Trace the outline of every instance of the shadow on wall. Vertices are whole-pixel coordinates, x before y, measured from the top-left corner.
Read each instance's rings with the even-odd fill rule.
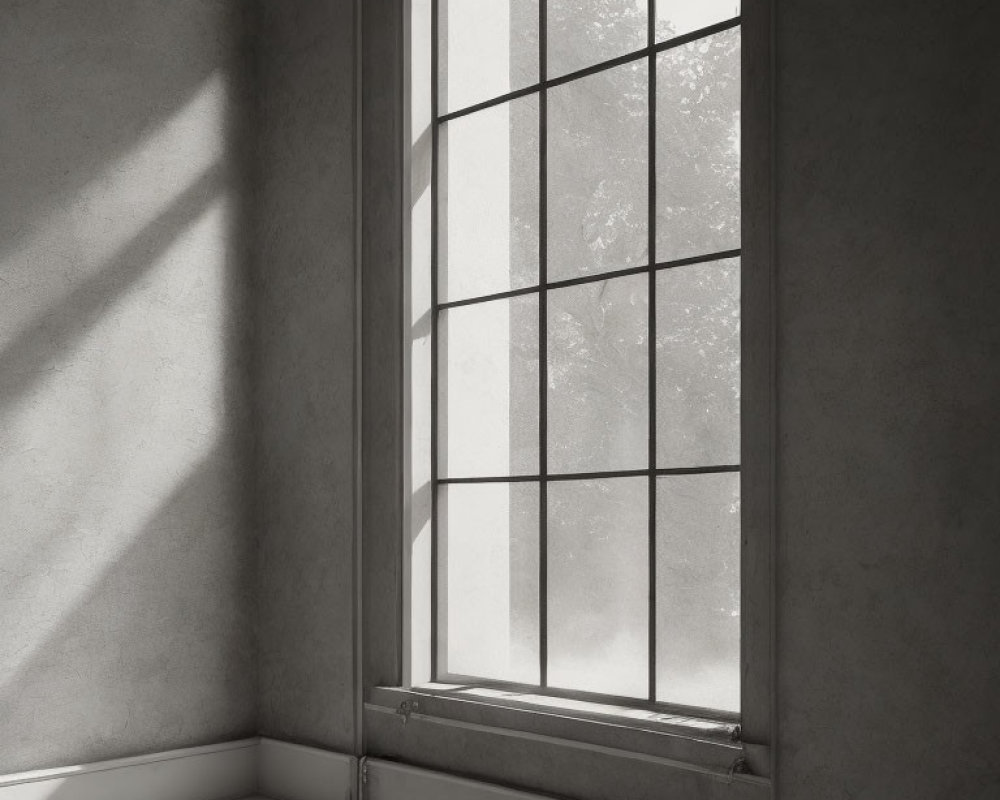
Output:
[[[64,0],[15,0],[4,5],[4,23],[0,31],[0,50],[4,57],[4,81],[0,82],[0,106],[3,110],[4,159],[0,160],[0,245],[6,251],[105,170],[186,102],[220,64],[220,48],[215,39],[222,21],[218,3],[140,1],[96,6]]]
[[[60,0],[6,3],[0,37],[5,79],[0,82],[0,372],[0,757],[0,774],[124,756],[246,735],[254,730],[252,632],[253,538],[247,517],[248,364],[244,187],[245,88],[231,76],[243,74],[245,13],[236,2],[138,2],[93,5]]]
[[[26,394],[40,381],[65,352],[99,323],[104,312],[160,261],[183,233],[205,215],[222,190],[219,166],[211,166],[185,190],[155,222],[138,233],[130,242],[96,273],[82,276],[54,308],[46,308],[8,342],[0,356],[0,375],[5,376],[0,391],[0,403],[8,407]]]
[[[251,718],[233,729],[233,707],[246,708],[252,692],[252,675],[244,668],[250,660],[251,593],[254,576],[252,542],[242,531],[236,517],[240,490],[226,471],[232,455],[220,447],[195,468],[99,575],[92,576],[89,587],[43,641],[31,642],[17,670],[6,676],[0,691],[0,719],[7,720],[3,743],[5,765],[85,763],[107,758],[108,754],[145,752],[223,740],[250,733]],[[73,730],[78,738],[70,751],[55,733]]]

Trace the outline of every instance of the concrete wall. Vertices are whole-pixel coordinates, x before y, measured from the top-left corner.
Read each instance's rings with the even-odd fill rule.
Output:
[[[995,622],[1000,562],[1000,384],[1000,273],[996,270],[998,166],[995,158],[1000,65],[993,33],[1000,18],[992,3],[925,1],[777,3],[777,107],[779,431],[778,692],[779,709],[778,784],[781,800],[966,798],[980,800],[1000,796],[1000,756],[994,737],[1000,706],[1000,627]]]
[[[260,567],[260,732],[264,735],[345,751],[353,750],[353,651],[352,641],[354,466],[353,442],[354,268],[354,24],[352,0],[297,0],[261,4],[256,81],[259,93],[258,200],[256,309],[258,328],[255,350],[258,491],[256,509],[261,527]]]
[[[255,732],[253,626],[254,542],[247,515],[247,323],[243,165],[246,123],[243,5],[233,2],[194,0],[79,3],[72,0],[5,2],[0,17],[3,76],[0,82],[0,734],[0,773],[75,763],[235,738]]]

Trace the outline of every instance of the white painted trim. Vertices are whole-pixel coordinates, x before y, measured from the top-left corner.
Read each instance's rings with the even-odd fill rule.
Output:
[[[258,750],[258,786],[261,793],[274,800],[349,800],[354,797],[357,772],[357,759],[348,755],[262,737]]]
[[[258,738],[243,740],[54,769],[42,770],[0,776],[0,800],[238,800],[255,794],[257,787]]]

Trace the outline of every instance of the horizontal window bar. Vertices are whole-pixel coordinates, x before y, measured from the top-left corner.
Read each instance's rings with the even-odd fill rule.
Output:
[[[493,301],[512,298],[529,294],[537,293],[540,287],[537,285],[521,288],[491,294],[441,303],[437,304],[437,309],[440,310]]]
[[[649,265],[638,267],[584,275],[573,278],[549,282],[544,287],[549,290],[563,288],[643,273],[649,271]],[[435,304],[436,311],[521,296],[538,292],[541,287],[537,285],[495,293]],[[741,249],[733,249],[653,264],[656,271],[737,257],[741,255]]]
[[[638,470],[627,470],[594,472],[581,474],[575,473],[563,473],[549,474],[546,480],[553,481],[592,480],[637,477],[643,477],[648,475],[648,471],[643,469]]]
[[[648,57],[649,47],[632,52],[603,61],[545,81],[542,85],[545,89],[554,88],[569,83]]]
[[[657,43],[612,59],[606,60],[561,76],[553,78],[438,116],[436,121],[441,124],[535,93],[543,89],[550,89],[577,80],[644,58],[648,58],[651,53],[660,53],[717,33],[739,26],[742,19],[738,16],[731,19]]]
[[[618,270],[611,272],[607,272],[583,275],[573,278],[549,282],[546,287],[548,289],[557,289],[570,287],[589,283],[602,281],[618,277],[623,277],[638,274],[647,273],[649,269],[648,265],[644,266]]]
[[[667,269],[714,261],[740,257],[741,255],[741,249],[737,248],[729,250],[694,256],[663,262],[659,262],[654,265],[656,270]]]
[[[737,27],[741,24],[741,17],[738,16],[665,40],[654,45],[652,49],[657,53],[663,52],[705,37]]]
[[[439,478],[431,482],[434,484],[447,485],[454,484],[470,484],[503,483],[536,482],[540,481],[540,476],[536,474],[534,475],[512,476],[495,476]]]
[[[652,471],[657,476],[686,475],[706,474],[729,473],[740,472],[740,465],[715,465],[717,466],[697,467],[657,468]]]
[[[442,124],[467,115],[499,105],[536,93],[541,88],[541,84],[533,84],[533,85],[504,94],[455,111],[438,116],[437,121]]]
[[[740,465],[711,465],[707,466],[645,469],[611,471],[549,474],[545,479],[551,481],[591,480],[617,478],[659,476],[731,473],[740,471]],[[461,477],[439,478],[433,482],[442,485],[457,484],[538,482],[542,480],[542,476],[537,474],[530,475]]]

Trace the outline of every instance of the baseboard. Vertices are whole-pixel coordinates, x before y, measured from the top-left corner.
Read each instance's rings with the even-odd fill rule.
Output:
[[[0,800],[240,800],[258,793],[258,763],[259,739],[243,740],[69,767],[0,776]]]
[[[357,760],[353,757],[339,753],[289,743],[263,737],[259,742],[258,763],[258,792],[273,800],[348,800],[354,797],[357,775]]]

